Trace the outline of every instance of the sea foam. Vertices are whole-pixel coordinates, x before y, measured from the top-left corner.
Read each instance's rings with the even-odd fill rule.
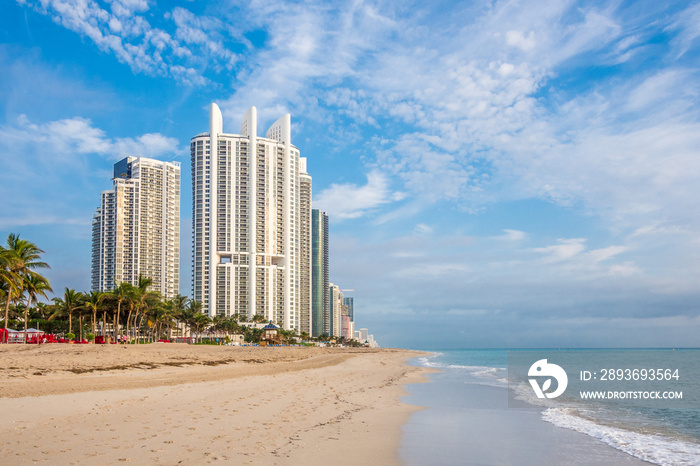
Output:
[[[639,433],[619,428],[601,425],[573,414],[571,409],[565,408],[549,408],[542,412],[542,418],[556,426],[566,428],[584,433],[630,455],[646,461],[661,465],[679,465],[688,466],[700,464],[700,445],[663,436]]]

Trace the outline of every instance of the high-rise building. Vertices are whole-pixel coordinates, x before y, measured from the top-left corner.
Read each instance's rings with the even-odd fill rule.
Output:
[[[142,157],[128,157],[114,164],[113,189],[101,193],[101,203],[93,219],[92,230],[92,255],[91,288],[96,291],[106,291],[123,282],[137,284],[139,275],[149,278],[153,281],[151,289],[159,292],[168,299],[179,293],[180,223],[180,162],[165,162]]]
[[[343,293],[339,287],[331,283],[329,286],[330,304],[330,323],[331,331],[330,335],[338,337],[342,336],[342,319],[341,321],[343,305]]]
[[[311,335],[313,326],[312,299],[312,211],[311,207],[312,197],[312,178],[307,172],[307,159],[301,156],[300,161],[299,188],[299,290],[299,331]]]
[[[210,104],[209,131],[191,138],[192,185],[193,189],[193,299],[202,303],[203,312],[209,315],[243,315],[250,317],[259,314],[287,329],[300,329],[301,305],[301,247],[302,209],[299,150],[291,143],[291,123],[289,114],[284,115],[271,126],[263,138],[258,135],[256,107],[251,107],[243,117],[240,134],[224,134],[222,113],[216,104]]]
[[[329,292],[329,229],[328,214],[317,209],[312,209],[312,336],[317,337],[323,334],[331,335],[330,297]]]
[[[359,329],[360,342],[363,343],[368,340],[368,329],[364,328],[360,328],[362,329]]]
[[[354,322],[354,298],[352,297],[345,296],[344,299],[343,304],[348,307],[347,308],[347,315],[349,316],[351,321]]]
[[[343,325],[341,331],[346,338],[350,339],[354,338],[354,298],[346,296],[343,299]]]

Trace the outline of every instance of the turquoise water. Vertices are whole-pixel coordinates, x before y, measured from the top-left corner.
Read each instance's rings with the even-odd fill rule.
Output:
[[[657,464],[700,465],[700,350],[564,350],[457,349],[435,351],[434,356],[418,358],[416,364],[439,369],[448,375],[436,379],[435,383],[445,380],[458,380],[465,384],[499,387],[508,395],[508,409],[516,411],[524,406],[540,410],[542,419],[555,426],[581,432],[634,457]],[[632,368],[637,366],[652,368],[680,368],[678,378],[667,380],[653,387],[683,392],[683,400],[636,403],[629,400],[580,400],[579,390],[607,390],[624,391],[651,388],[638,381],[582,381],[579,376],[581,368],[601,376],[600,369]],[[569,384],[564,395],[555,400],[538,400],[523,374],[527,377],[527,368],[541,357],[567,368]]]

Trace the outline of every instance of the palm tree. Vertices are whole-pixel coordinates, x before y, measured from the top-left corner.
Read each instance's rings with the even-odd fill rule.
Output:
[[[119,336],[119,321],[121,310],[121,306],[123,302],[131,300],[133,286],[127,282],[123,282],[118,284],[115,288],[108,293],[108,296],[117,303],[117,310],[114,316],[114,327],[113,334],[115,339]]]
[[[37,274],[24,275],[24,289],[27,294],[27,308],[25,309],[24,320],[24,343],[26,343],[26,339],[28,319],[28,311],[33,302],[37,305],[37,298],[41,296],[48,299],[46,292],[51,292],[53,291],[49,283],[48,279]]]
[[[136,323],[139,315],[142,315],[142,319],[148,311],[150,307],[160,301],[160,294],[154,291],[148,291],[148,289],[153,283],[153,279],[139,275],[137,286],[134,287],[133,300],[135,304],[135,309],[137,314],[134,319],[134,336],[136,337],[137,326]]]
[[[53,300],[56,306],[56,312],[51,316],[51,320],[57,317],[67,315],[69,324],[69,333],[72,333],[72,314],[83,306],[82,299],[83,295],[79,292],[77,292],[73,289],[65,288],[63,299],[56,296]]]
[[[168,323],[168,339],[172,339],[172,319],[176,320],[176,321],[180,319],[182,313],[186,308],[188,304],[188,299],[186,296],[182,296],[178,294],[170,300],[171,306],[172,318]]]
[[[15,255],[13,251],[3,248],[5,247],[0,246],[0,296],[6,299],[7,303],[6,307],[9,308],[9,305],[12,295],[18,293],[18,282],[19,275],[12,270]],[[6,309],[5,328],[7,328],[7,323],[9,316],[9,309]]]
[[[202,341],[202,336],[201,334],[205,327],[211,323],[211,319],[205,314],[199,312],[195,314],[192,322],[199,336],[200,344]]]
[[[41,255],[45,252],[32,243],[26,240],[20,239],[19,235],[9,233],[7,241],[7,247],[3,249],[3,262],[2,267],[7,269],[3,274],[3,279],[12,279],[14,276],[14,285],[8,290],[6,298],[5,317],[5,329],[8,329],[9,311],[10,302],[20,299],[23,289],[23,281],[22,277],[34,274],[41,276],[33,269],[50,268],[45,262],[40,261]]]
[[[98,310],[102,307],[105,296],[105,294],[101,292],[96,291],[92,291],[88,293],[83,293],[84,297],[83,302],[83,308],[87,311],[91,312],[92,316],[91,323],[91,333],[96,336],[96,328],[97,314]]]
[[[195,327],[196,316],[201,314],[202,305],[201,302],[190,300],[187,307],[182,312],[180,316],[181,321],[187,326],[191,335],[193,326]]]

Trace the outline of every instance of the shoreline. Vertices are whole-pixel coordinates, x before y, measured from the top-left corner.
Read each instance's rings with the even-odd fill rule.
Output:
[[[341,464],[355,464],[359,453],[379,464],[400,464],[399,449],[403,427],[412,412],[422,409],[401,400],[407,393],[403,385],[426,381],[422,374],[430,369],[405,364],[422,353],[410,350],[330,348],[255,348],[149,345],[77,348],[73,345],[54,345],[35,350],[0,348],[0,410],[8,414],[0,422],[0,446],[4,460],[18,465],[47,461],[58,464],[142,462],[164,464],[230,461],[246,464],[318,464],[330,461]]]
[[[409,403],[422,405],[427,408],[414,413],[404,427],[400,456],[406,466],[426,464],[455,465],[472,464],[516,464],[529,465],[552,464],[589,465],[638,465],[653,464],[609,445],[599,439],[582,432],[555,425],[541,418],[545,408],[534,406],[522,409],[508,407],[508,388],[470,381],[448,369],[442,369],[427,375],[431,384],[409,386],[409,395],[403,399]]]

